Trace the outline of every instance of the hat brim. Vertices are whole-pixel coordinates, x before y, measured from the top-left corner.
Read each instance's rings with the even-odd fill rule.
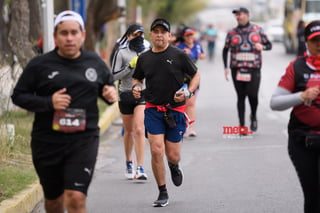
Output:
[[[308,36],[307,39],[308,40],[309,40],[315,37],[320,35],[320,31],[316,32],[315,32]]]
[[[195,31],[192,31],[184,33],[184,36],[192,35],[195,34]]]
[[[248,11],[241,9],[236,9],[238,10],[233,10],[232,13],[234,14],[238,13],[242,13],[249,14],[249,11]]]
[[[133,32],[135,33],[140,32],[144,33],[144,31],[140,29],[137,30]]]
[[[163,27],[166,31],[170,32],[168,28],[163,24],[156,24],[152,26],[151,29],[152,30],[157,27],[159,26]]]

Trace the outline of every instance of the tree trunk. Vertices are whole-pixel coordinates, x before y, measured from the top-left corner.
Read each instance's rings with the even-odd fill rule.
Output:
[[[7,35],[8,37],[8,20],[4,19],[7,18],[9,18],[9,15],[4,13],[1,13],[0,20],[0,62],[0,66],[2,66],[10,63],[9,62],[9,61],[12,56],[9,43],[8,42]],[[8,6],[6,6],[4,0],[0,0],[0,7],[1,11],[9,11],[4,8]]]
[[[37,41],[42,33],[41,20],[40,22],[42,15],[41,17],[42,12],[40,2],[39,0],[28,0],[30,12],[30,30],[29,39],[32,43],[33,42]]]
[[[117,0],[91,0],[89,3],[87,10],[86,32],[85,49],[91,50],[93,51],[95,50],[95,46],[99,38],[103,24],[111,20],[116,19],[120,17],[124,8],[119,8],[117,4]]]
[[[29,36],[30,28],[29,30],[30,23],[29,19],[30,15],[28,0],[12,0],[12,10],[10,28],[8,39],[13,53],[17,56],[18,60],[22,67],[25,67],[27,63],[31,58],[35,56],[35,54],[32,49],[32,44],[29,40]]]

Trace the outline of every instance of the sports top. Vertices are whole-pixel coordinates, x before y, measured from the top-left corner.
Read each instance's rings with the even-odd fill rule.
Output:
[[[32,136],[37,137],[49,142],[61,141],[62,142],[69,141],[70,137],[79,138],[88,135],[99,134],[98,120],[99,116],[97,104],[97,96],[102,98],[102,90],[104,85],[113,85],[113,78],[109,70],[106,65],[99,56],[92,52],[82,50],[80,56],[75,59],[69,59],[59,56],[56,49],[45,54],[32,59],[24,70],[13,92],[12,99],[15,104],[30,111],[35,112],[35,116],[33,124]],[[52,124],[54,111],[52,101],[52,94],[63,88],[67,88],[67,94],[71,96],[71,103],[69,108],[84,109],[86,112],[86,127],[85,131],[73,133],[65,133],[52,130]],[[103,100],[108,103],[104,98]]]
[[[197,72],[197,68],[187,54],[183,51],[171,45],[169,45],[167,49],[162,52],[153,52],[150,50],[141,54],[137,63],[133,78],[140,80],[145,79],[146,86],[145,97],[146,102],[156,105],[164,105],[169,104],[172,106],[176,106],[183,105],[185,102],[179,103],[174,102],[174,95],[177,90],[183,85],[185,75],[192,76]]]

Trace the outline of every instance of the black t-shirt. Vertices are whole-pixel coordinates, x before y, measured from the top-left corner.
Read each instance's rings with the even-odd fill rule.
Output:
[[[161,52],[153,52],[150,50],[140,55],[138,59],[133,78],[140,80],[145,79],[146,83],[145,98],[146,101],[156,105],[164,105],[169,104],[173,106],[179,106],[185,103],[176,104],[173,99],[175,92],[180,89],[184,82],[185,75],[192,76],[197,72],[197,68],[188,56],[181,50],[175,47],[170,45],[165,51]]]
[[[15,104],[30,111],[35,112],[35,116],[33,125],[32,136],[37,137],[49,142],[60,142],[69,141],[71,136],[74,138],[79,138],[88,135],[99,134],[98,120],[99,116],[97,104],[97,98],[102,96],[102,89],[104,85],[113,85],[113,78],[110,71],[100,57],[94,53],[83,50],[78,58],[74,59],[69,59],[59,56],[55,49],[53,51],[35,58],[30,61],[24,70],[13,91],[12,99]],[[52,123],[54,111],[52,101],[52,94],[63,88],[67,88],[67,94],[71,96],[71,103],[69,108],[84,109],[86,112],[86,127],[85,131],[74,133],[64,133],[52,130]]]

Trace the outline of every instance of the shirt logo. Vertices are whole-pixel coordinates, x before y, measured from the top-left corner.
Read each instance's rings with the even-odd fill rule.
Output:
[[[168,59],[165,61],[169,63],[172,64],[173,60],[171,60]]]
[[[77,187],[81,187],[86,185],[84,183],[80,183],[76,182],[73,184]]]
[[[59,74],[59,71],[54,71],[49,75],[48,76],[49,79],[53,79],[55,76]]]
[[[89,176],[91,176],[91,170],[88,168],[84,168],[84,171],[88,173]]]
[[[97,73],[95,69],[93,68],[89,68],[85,71],[85,75],[87,79],[88,80],[92,82],[95,82],[97,79]]]

